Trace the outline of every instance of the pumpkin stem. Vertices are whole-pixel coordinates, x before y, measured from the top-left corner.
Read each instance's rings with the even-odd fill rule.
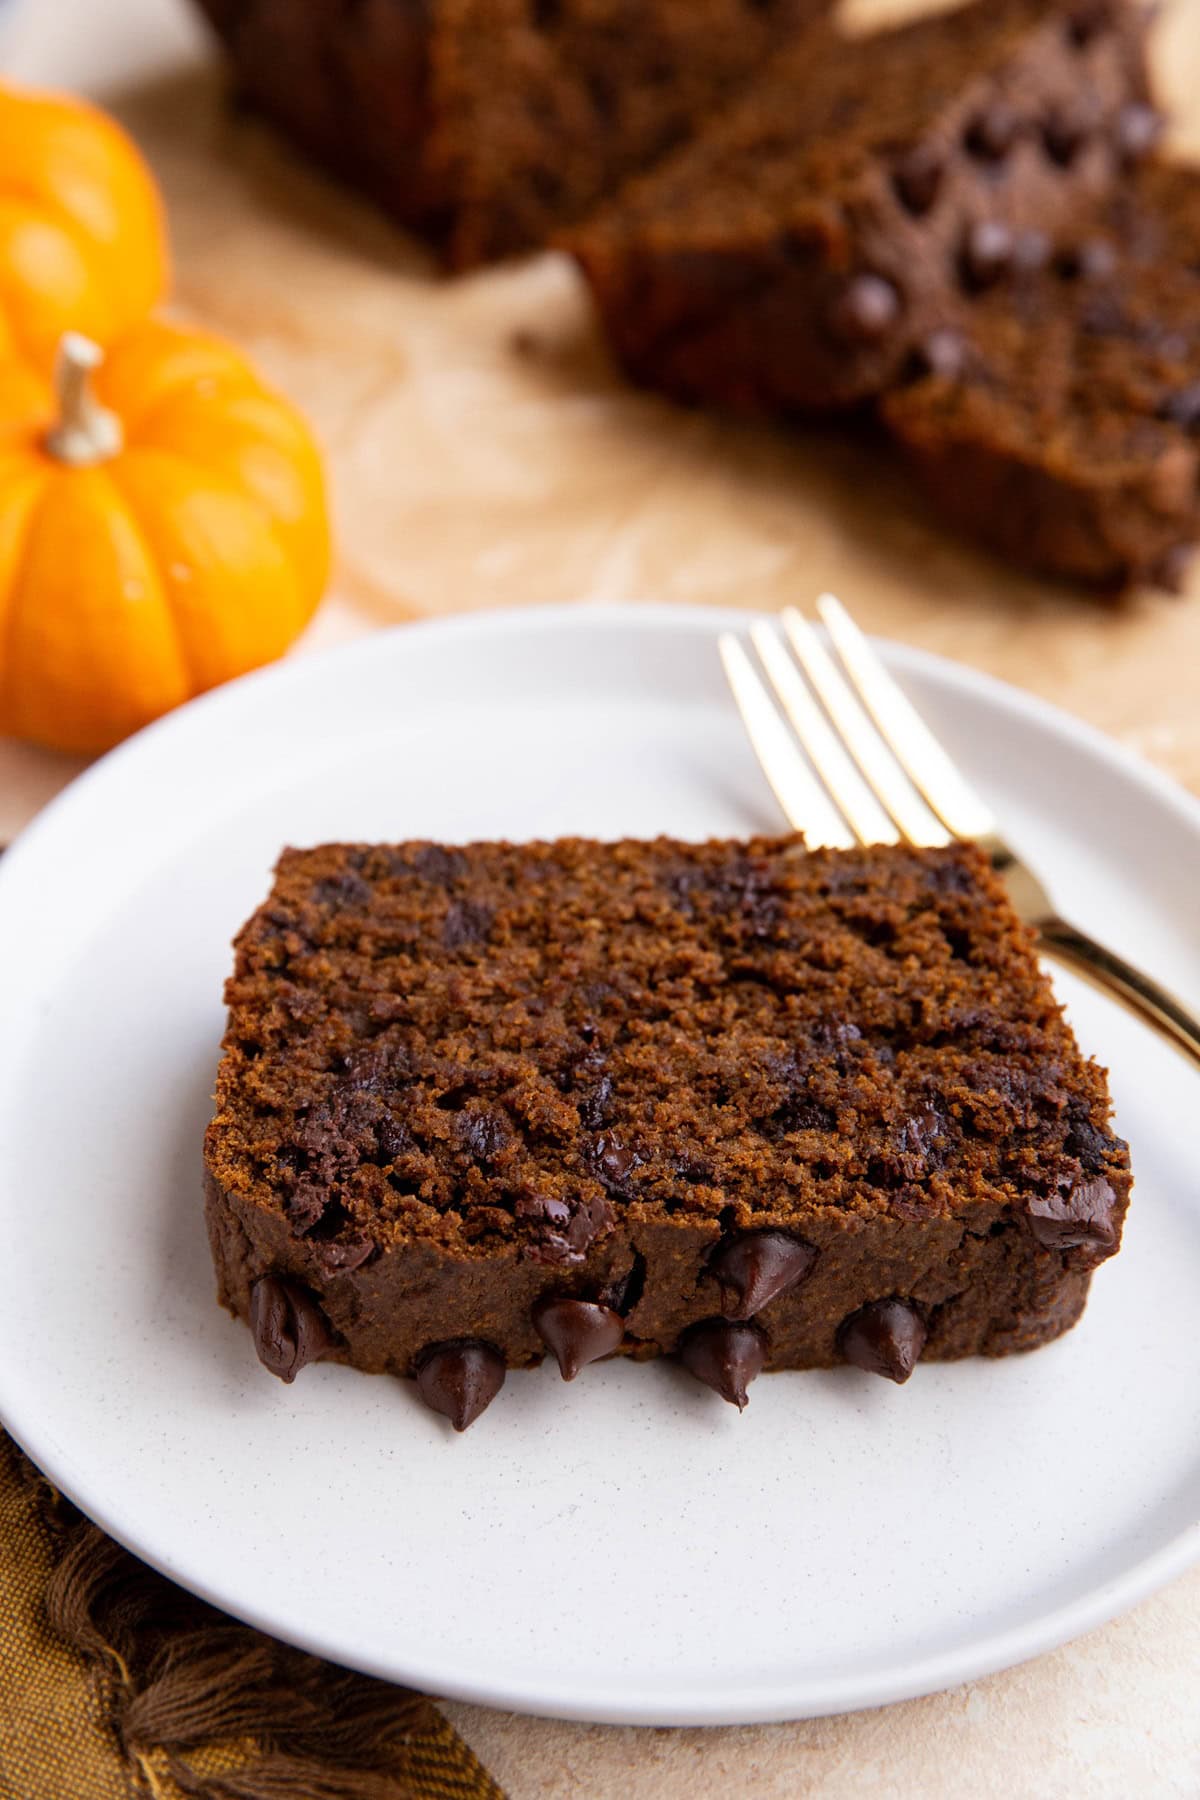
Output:
[[[97,344],[79,333],[67,332],[60,342],[55,375],[55,384],[59,410],[58,420],[46,435],[45,447],[53,457],[74,468],[86,468],[105,462],[118,454],[123,446],[123,433],[120,420],[97,401],[91,389],[90,377],[103,361],[103,352]]]

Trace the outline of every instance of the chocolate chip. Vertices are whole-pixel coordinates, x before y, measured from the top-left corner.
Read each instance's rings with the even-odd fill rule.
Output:
[[[980,160],[998,162],[1006,157],[1017,137],[1021,123],[1017,114],[1005,101],[997,99],[980,111],[970,122],[964,135],[964,141],[968,152]]]
[[[955,380],[963,373],[967,362],[967,346],[961,334],[952,328],[944,327],[931,332],[913,351],[913,368],[916,376],[935,375],[948,380]]]
[[[532,1239],[524,1251],[532,1260],[545,1264],[568,1266],[582,1262],[595,1239],[612,1224],[614,1214],[603,1194],[574,1195],[568,1200],[528,1190],[517,1199],[513,1210],[517,1219],[529,1222],[533,1228]]]
[[[1200,430],[1200,382],[1188,384],[1164,397],[1156,410],[1156,416],[1175,424],[1190,432]]]
[[[1081,279],[1087,281],[1108,280],[1115,272],[1119,261],[1114,246],[1104,238],[1093,238],[1060,251],[1055,262],[1056,271],[1065,279]]]
[[[461,851],[446,849],[443,845],[429,844],[410,852],[410,861],[398,856],[395,860],[395,872],[400,874],[415,873],[425,880],[438,885],[446,886],[465,875],[469,866]]]
[[[289,1384],[306,1364],[321,1360],[335,1343],[335,1337],[314,1296],[298,1283],[275,1275],[264,1275],[253,1284],[250,1295],[249,1320],[259,1358],[265,1368]]]
[[[614,1089],[613,1079],[607,1074],[601,1074],[592,1089],[581,1096],[578,1105],[580,1121],[585,1128],[596,1130],[603,1126],[611,1111]]]
[[[1030,1199],[1027,1206],[1028,1221],[1035,1240],[1045,1248],[1060,1250],[1085,1247],[1111,1253],[1117,1246],[1117,1230],[1112,1216],[1116,1203],[1116,1192],[1106,1180],[1096,1177]]]
[[[493,1162],[502,1152],[509,1142],[509,1132],[506,1120],[497,1113],[487,1110],[461,1112],[454,1120],[454,1133],[460,1147],[476,1162],[486,1164]]]
[[[1055,108],[1043,123],[1041,134],[1046,153],[1055,163],[1064,168],[1070,166],[1088,136],[1088,124],[1079,114],[1064,108]]]
[[[536,1330],[557,1359],[563,1379],[573,1380],[582,1367],[615,1351],[624,1339],[624,1321],[620,1313],[605,1304],[566,1297],[547,1296],[538,1301],[533,1310],[533,1320]]]
[[[314,883],[312,894],[314,903],[336,909],[362,906],[370,898],[371,890],[367,882],[352,870],[348,869]]]
[[[362,1267],[376,1251],[377,1245],[370,1237],[359,1237],[346,1240],[324,1242],[318,1240],[313,1247],[318,1261],[326,1272],[332,1275],[351,1271]]]
[[[448,1418],[456,1431],[462,1432],[484,1411],[503,1385],[506,1373],[505,1361],[498,1351],[481,1340],[465,1338],[430,1345],[419,1355],[415,1370],[416,1384],[421,1397],[428,1406]]]
[[[900,1133],[900,1143],[903,1150],[927,1157],[936,1140],[946,1131],[946,1121],[944,1115],[931,1105],[907,1119]]]
[[[644,1291],[646,1272],[646,1259],[640,1252],[634,1252],[629,1268],[609,1282],[599,1295],[600,1303],[624,1316],[628,1316],[639,1304]]]
[[[1196,545],[1188,543],[1182,543],[1172,546],[1160,556],[1149,573],[1148,578],[1151,584],[1171,594],[1181,594],[1188,585],[1188,578],[1195,554]]]
[[[390,1164],[413,1147],[412,1133],[403,1121],[389,1115],[377,1121],[374,1128],[378,1153],[383,1163]]]
[[[627,1186],[628,1178],[639,1165],[639,1159],[635,1152],[610,1135],[598,1137],[593,1148],[593,1154],[600,1178],[611,1191],[623,1192]]]
[[[837,1112],[825,1103],[810,1099],[802,1090],[789,1097],[769,1117],[755,1122],[759,1131],[773,1143],[796,1132],[813,1131],[829,1132],[837,1128]]]
[[[1107,0],[1082,0],[1071,9],[1067,22],[1067,31],[1070,42],[1078,48],[1084,48],[1109,26],[1111,18],[1111,7]]]
[[[893,1298],[868,1303],[844,1321],[838,1332],[838,1347],[846,1361],[866,1371],[886,1377],[898,1383],[907,1381],[921,1355],[928,1334],[919,1310],[908,1300]]]
[[[766,1356],[766,1340],[759,1328],[749,1323],[735,1323],[720,1319],[710,1319],[691,1327],[680,1342],[678,1356],[691,1374],[742,1410],[747,1403],[747,1386],[763,1369]]]
[[[863,345],[877,343],[886,337],[899,317],[900,297],[894,285],[883,277],[870,273],[860,273],[851,279],[836,300],[829,314],[830,325],[835,334],[844,341]]]
[[[1164,119],[1152,106],[1144,103],[1133,103],[1122,108],[1118,116],[1116,128],[1116,142],[1119,155],[1124,165],[1128,167],[1143,161],[1156,147],[1163,132]]]
[[[794,1288],[813,1271],[818,1254],[814,1246],[782,1230],[765,1229],[745,1232],[719,1246],[710,1259],[709,1271],[720,1284],[722,1309],[726,1319],[747,1320],[782,1294]]]
[[[1127,1161],[1128,1147],[1125,1142],[1093,1123],[1090,1109],[1086,1101],[1077,1099],[1067,1103],[1067,1131],[1064,1141],[1065,1152],[1079,1160],[1086,1174],[1100,1174],[1104,1172],[1109,1158],[1114,1156]],[[1179,549],[1190,550],[1190,546],[1180,545]]]
[[[907,211],[914,216],[920,217],[928,213],[936,203],[944,175],[944,155],[935,145],[915,145],[892,166],[892,181],[896,194]]]
[[[1003,277],[1011,267],[1014,247],[1013,236],[1008,227],[999,220],[978,220],[969,227],[963,241],[961,256],[961,267],[964,280],[972,288],[978,290],[992,285]]]
[[[485,941],[490,933],[493,922],[493,914],[487,906],[467,901],[450,903],[443,926],[442,935],[443,946],[450,951]]]

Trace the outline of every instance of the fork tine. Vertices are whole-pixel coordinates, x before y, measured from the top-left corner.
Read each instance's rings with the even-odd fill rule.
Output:
[[[783,624],[793,650],[868,783],[910,843],[927,846],[944,845],[950,841],[946,830],[911,786],[903,770],[875,728],[808,621],[791,607],[783,609]]]
[[[966,838],[984,838],[996,832],[996,822],[985,805],[960,775],[955,765],[886,669],[842,604],[831,594],[821,595],[816,604],[845,668],[885,742],[914,785],[953,835]]]
[[[751,628],[750,637],[780,702],[807,756],[861,843],[898,843],[898,830],[856,768],[809,691],[771,622],[759,619]]]
[[[853,848],[854,837],[812,775],[779,716],[740,641],[728,631],[719,637],[719,648],[729,684],[760,765],[791,826],[802,833],[811,848]]]

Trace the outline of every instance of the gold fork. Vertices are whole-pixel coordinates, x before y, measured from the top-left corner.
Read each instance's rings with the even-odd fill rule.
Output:
[[[1200,1024],[1171,993],[1060,916],[1042,882],[1005,841],[990,810],[968,785],[840,603],[827,593],[816,604],[838,657],[836,661],[810,622],[793,608],[784,609],[778,625],[764,618],[751,627],[750,636],[762,668],[780,703],[782,718],[740,639],[728,632],[718,640],[726,674],[758,760],[790,824],[814,846],[839,848],[906,841],[919,846],[945,845],[956,839],[975,840],[988,854],[1023,922],[1038,933],[1041,949],[1117,999],[1200,1065]]]

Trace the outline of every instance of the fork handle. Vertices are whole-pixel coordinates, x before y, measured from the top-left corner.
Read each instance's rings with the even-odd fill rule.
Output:
[[[1088,980],[1092,985],[1120,1000],[1128,1009],[1161,1032],[1176,1047],[1200,1067],[1200,1022],[1168,991],[1082,931],[1055,915],[1037,921],[1041,949]]]

